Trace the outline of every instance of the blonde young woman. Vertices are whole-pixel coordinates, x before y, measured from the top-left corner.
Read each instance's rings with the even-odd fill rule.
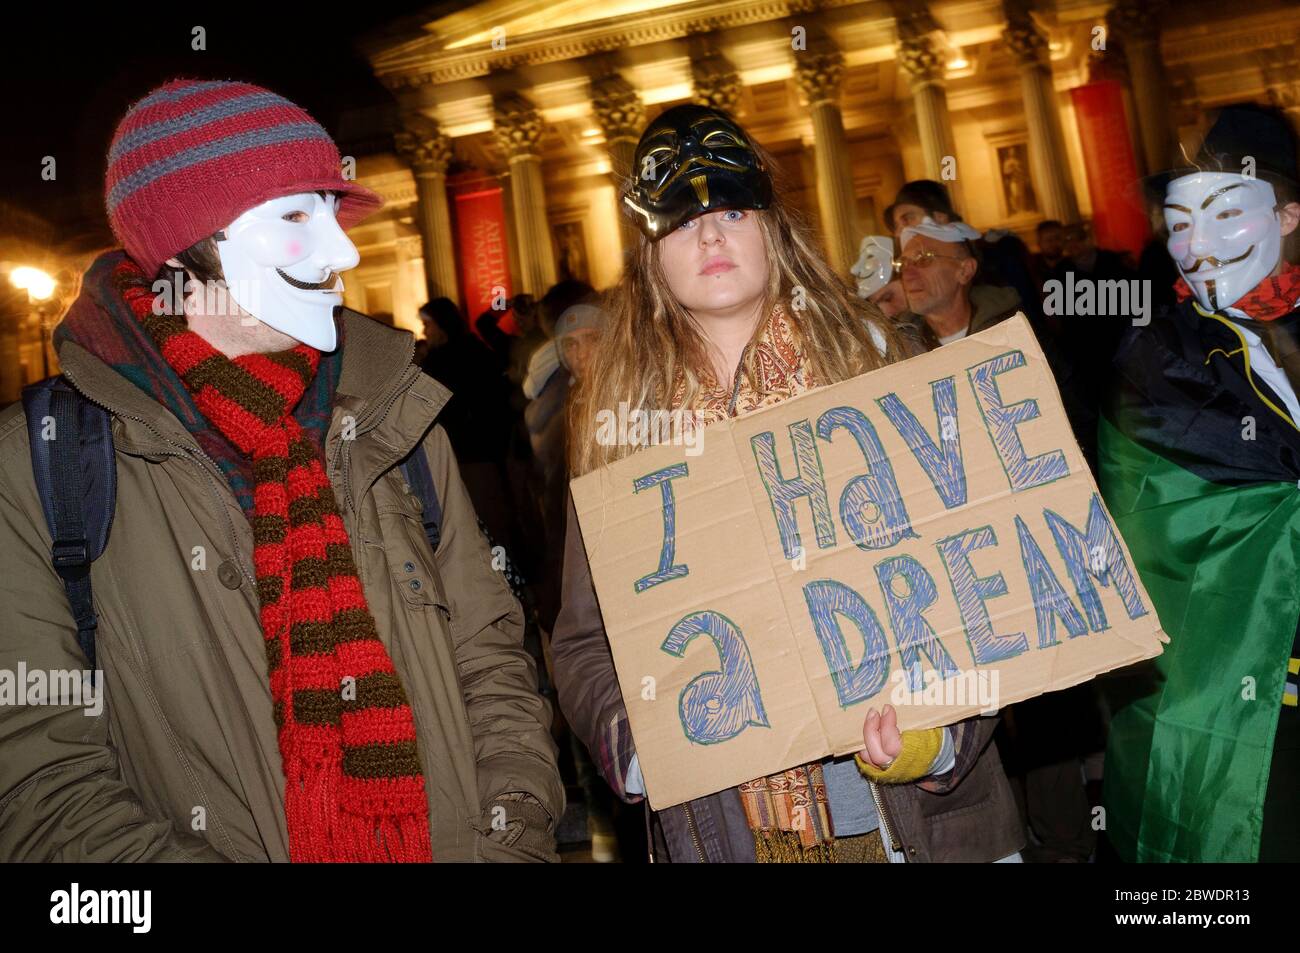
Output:
[[[671,108],[650,124],[641,138],[624,203],[642,233],[570,414],[571,474],[577,477],[635,450],[596,441],[597,412],[603,408],[694,410],[705,424],[775,404],[814,387],[840,382],[906,356],[884,318],[835,274],[773,189],[770,159],[729,116],[711,108],[690,105]],[[662,862],[1015,860],[1024,841],[1011,793],[991,740],[995,719],[975,718],[945,729],[900,732],[892,707],[865,714],[861,755],[804,765],[648,816],[653,858]],[[561,608],[553,636],[555,675],[562,708],[607,782],[627,802],[644,797],[640,769],[574,510],[569,504]]]

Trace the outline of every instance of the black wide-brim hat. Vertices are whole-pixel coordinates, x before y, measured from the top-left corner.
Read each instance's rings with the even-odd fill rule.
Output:
[[[1168,184],[1176,179],[1199,172],[1216,172],[1242,174],[1253,164],[1253,176],[1262,181],[1295,189],[1300,186],[1300,169],[1297,165],[1296,132],[1283,111],[1255,103],[1225,105],[1219,112],[1193,158],[1171,168],[1147,175],[1139,180],[1141,195],[1150,203],[1162,206]]]
[[[699,214],[724,209],[765,209],[772,203],[772,177],[744,129],[727,113],[711,107],[685,104],[668,109],[648,125],[636,147],[630,179],[622,195],[623,208],[641,232],[653,243]]]

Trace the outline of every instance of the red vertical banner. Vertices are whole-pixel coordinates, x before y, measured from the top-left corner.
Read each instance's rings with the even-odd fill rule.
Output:
[[[508,241],[502,189],[498,186],[455,194],[456,244],[464,307],[471,325],[478,316],[490,308],[496,295],[503,294],[507,299],[511,296]]]
[[[1098,80],[1070,90],[1080,137],[1093,209],[1093,229],[1098,247],[1129,251],[1137,258],[1149,236],[1149,226],[1139,188],[1137,165],[1125,115],[1122,88],[1116,80]]]

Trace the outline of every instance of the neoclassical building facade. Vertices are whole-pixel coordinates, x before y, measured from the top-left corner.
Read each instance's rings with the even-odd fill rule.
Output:
[[[1007,228],[1028,238],[1042,219],[1091,220],[1100,242],[1130,247],[1146,228],[1142,213],[1118,198],[1141,174],[1168,166],[1182,142],[1193,143],[1208,109],[1237,100],[1272,102],[1300,114],[1300,4],[1258,0],[1245,8],[1215,0],[742,0],[488,0],[436,19],[410,18],[362,41],[374,73],[396,99],[401,117],[390,154],[361,157],[358,177],[388,200],[383,212],[353,232],[363,263],[348,283],[348,304],[418,331],[416,310],[429,293],[457,299],[471,319],[501,297],[523,292],[539,295],[560,278],[577,276],[600,288],[616,283],[630,236],[618,210],[618,184],[646,120],[676,102],[697,101],[727,108],[777,158],[788,195],[813,223],[835,267],[847,272],[862,236],[885,231],[880,216],[902,182],[921,177],[946,180],[965,219],[980,228]]]

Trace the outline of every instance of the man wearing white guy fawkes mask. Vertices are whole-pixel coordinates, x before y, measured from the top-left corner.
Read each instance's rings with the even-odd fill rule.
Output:
[[[1231,310],[1246,317],[1261,318],[1259,307],[1233,308],[1234,303],[1259,287],[1265,278],[1281,274],[1284,263],[1281,257],[1282,236],[1296,229],[1296,204],[1280,205],[1274,187],[1267,181],[1233,172],[1202,171],[1180,177],[1168,184],[1163,208],[1168,234],[1167,248],[1185,282],[1201,307],[1210,311]],[[1278,301],[1272,307],[1290,307],[1294,302]]]
[[[313,192],[274,198],[248,210],[215,236],[225,282],[231,298],[244,310],[272,328],[321,351],[333,351],[337,340],[333,309],[342,304],[343,281],[338,274],[357,266],[360,254],[335,219],[340,199],[331,193]]]
[[[344,233],[383,203],[377,195],[341,174],[338,147],[306,111],[269,90],[238,82],[177,80],[154,90],[125,112],[108,153],[105,208],[120,245],[96,259],[54,339],[74,419],[103,423],[95,441],[40,440],[41,416],[18,405],[0,424],[0,669],[101,670],[105,716],[93,720],[70,706],[46,706],[39,715],[0,705],[0,860],[355,861],[556,861],[553,829],[564,808],[547,703],[538,693],[535,665],[523,648],[523,615],[493,559],[439,419],[450,393],[412,365],[413,337],[341,306],[341,273],[357,264],[357,250]],[[78,451],[57,473],[92,474],[82,538],[47,530],[42,496],[56,476],[40,459]],[[209,821],[198,830],[190,822],[197,802]],[[183,310],[172,297],[179,277],[186,288]],[[91,565],[87,549],[109,539]]]
[[[1159,199],[1169,233],[1167,247],[1181,275],[1175,287],[1179,304],[1156,315],[1146,327],[1130,329],[1116,356],[1115,388],[1099,429],[1100,485],[1171,640],[1150,683],[1115,705],[1104,772],[1108,839],[1124,859],[1142,861],[1300,861],[1300,720],[1296,689],[1300,673],[1300,504],[1300,270],[1283,252],[1300,222],[1295,136],[1283,114],[1251,105],[1222,110],[1190,167],[1166,173]]]

